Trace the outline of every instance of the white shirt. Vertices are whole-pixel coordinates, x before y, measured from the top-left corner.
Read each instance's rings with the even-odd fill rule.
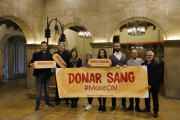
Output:
[[[121,53],[117,53],[115,52],[114,54],[117,59],[120,60],[121,59],[122,53],[120,52]]]

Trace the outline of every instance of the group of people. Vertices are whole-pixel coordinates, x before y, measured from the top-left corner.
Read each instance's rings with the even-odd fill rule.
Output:
[[[120,68],[118,67],[135,66],[140,66],[145,65],[147,66],[148,76],[148,84],[147,88],[149,91],[149,98],[145,98],[145,109],[141,110],[139,105],[140,101],[139,97],[135,99],[136,104],[134,108],[134,98],[130,98],[130,104],[128,108],[126,108],[126,98],[122,98],[122,101],[123,111],[127,112],[128,111],[134,110],[134,109],[139,112],[150,112],[150,92],[152,93],[154,112],[153,117],[158,117],[159,106],[158,99],[158,94],[160,86],[159,80],[161,71],[161,68],[159,64],[154,59],[154,54],[151,50],[146,53],[146,61],[144,61],[140,58],[138,58],[138,53],[135,49],[131,51],[131,59],[126,62],[126,55],[120,52],[120,47],[121,47],[119,42],[115,42],[114,45],[115,53],[114,53],[108,57],[112,62],[109,67],[115,67]],[[55,106],[51,104],[49,100],[49,90],[50,78],[52,74],[50,69],[34,69],[34,73],[32,74],[36,77],[37,87],[37,91],[36,104],[35,111],[39,110],[40,106],[41,94],[43,84],[44,82],[45,95],[45,99],[46,105],[51,106],[49,107],[53,107]],[[67,66],[65,67],[69,68],[88,67],[92,67],[92,66],[88,64],[88,60],[93,58],[93,56],[91,52],[86,53],[86,60],[85,60],[82,65],[82,60],[78,57],[78,53],[76,49],[72,49],[70,53],[69,55],[69,53],[65,51],[65,44],[61,41],[58,45],[58,51],[54,53],[56,53],[60,55],[62,59],[66,62]],[[29,67],[34,67],[34,62],[37,61],[49,61],[53,60],[52,58],[52,54],[48,52],[47,51],[47,44],[44,40],[41,44],[41,51],[39,52],[34,53],[32,59],[29,64]],[[98,111],[106,111],[106,99],[105,97],[101,98],[100,97],[98,98],[99,104]],[[107,59],[107,54],[105,49],[100,49],[98,53],[98,58],[96,59]],[[85,110],[90,110],[92,107],[92,103],[93,99],[92,97],[88,97],[88,102],[85,106]],[[71,103],[71,108],[76,108],[79,98],[70,98]],[[113,111],[116,109],[116,99],[114,96],[112,99],[112,106],[110,110]],[[57,88],[57,83],[56,85],[56,105],[60,105],[60,100]],[[67,105],[70,105],[69,98],[64,98],[66,102]],[[54,69],[60,68],[61,67],[57,64],[55,68]]]

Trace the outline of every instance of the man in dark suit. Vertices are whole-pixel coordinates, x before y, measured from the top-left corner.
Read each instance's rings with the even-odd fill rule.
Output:
[[[65,51],[65,44],[62,42],[61,41],[58,45],[58,51],[54,53],[55,55],[55,53],[59,54],[62,59],[66,62],[67,66],[66,66],[67,68],[69,64],[70,54],[70,53]],[[56,81],[56,103],[54,104],[59,105],[60,104],[59,101],[60,101],[58,92],[57,83]],[[64,98],[64,100],[65,100],[67,105],[69,105],[70,104],[69,99],[70,98]],[[58,68],[62,68],[57,64],[56,65],[57,67],[54,69]]]
[[[115,53],[113,53],[113,54],[109,56],[109,58],[112,62],[112,67],[116,67],[125,66],[126,64],[126,55],[120,52],[120,47],[121,47],[119,42],[115,42],[114,45]],[[126,113],[127,112],[126,103],[126,98],[122,98],[122,103],[123,109]],[[116,99],[114,96],[112,99],[112,104],[111,111],[114,111],[115,109],[116,103]]]
[[[160,82],[159,81],[161,73],[161,68],[159,64],[159,63],[154,60],[154,53],[152,51],[148,51],[146,54],[146,58],[147,60],[142,64],[147,66],[148,76],[148,88],[146,89],[149,89],[149,98],[145,98],[145,106],[146,106],[144,110],[141,111],[144,112],[150,112],[150,91],[152,94],[153,102],[154,110],[153,108],[154,112],[153,117],[156,118],[158,117],[159,106],[158,99],[158,94],[160,86]]]
[[[53,107],[55,106],[51,104],[49,100],[49,91],[50,77],[52,76],[51,69],[49,68],[47,69],[34,69],[33,76],[37,77],[36,78],[37,86],[36,100],[36,104],[35,111],[38,111],[40,106],[41,94],[43,83],[44,83],[45,96],[45,100],[46,104],[47,105],[51,107]],[[28,66],[31,67],[35,67],[34,62],[37,61],[53,61],[52,56],[52,54],[48,52],[47,53],[47,48],[48,48],[47,44],[44,40],[41,44],[41,51],[37,52],[34,53],[32,58]]]

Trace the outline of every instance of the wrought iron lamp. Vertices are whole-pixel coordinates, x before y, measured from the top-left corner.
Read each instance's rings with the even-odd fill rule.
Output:
[[[145,34],[145,29],[143,27],[139,27],[137,22],[135,20],[135,24],[133,28],[129,28],[128,31],[128,35],[133,36],[140,36]]]

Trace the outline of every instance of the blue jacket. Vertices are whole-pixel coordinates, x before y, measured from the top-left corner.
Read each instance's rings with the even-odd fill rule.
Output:
[[[150,64],[147,63],[147,59],[142,65],[146,65],[147,66],[148,78],[148,86],[149,84],[152,88],[149,90],[158,90],[160,87],[160,82],[159,82],[161,75],[161,68],[158,62],[157,62],[153,59]]]

